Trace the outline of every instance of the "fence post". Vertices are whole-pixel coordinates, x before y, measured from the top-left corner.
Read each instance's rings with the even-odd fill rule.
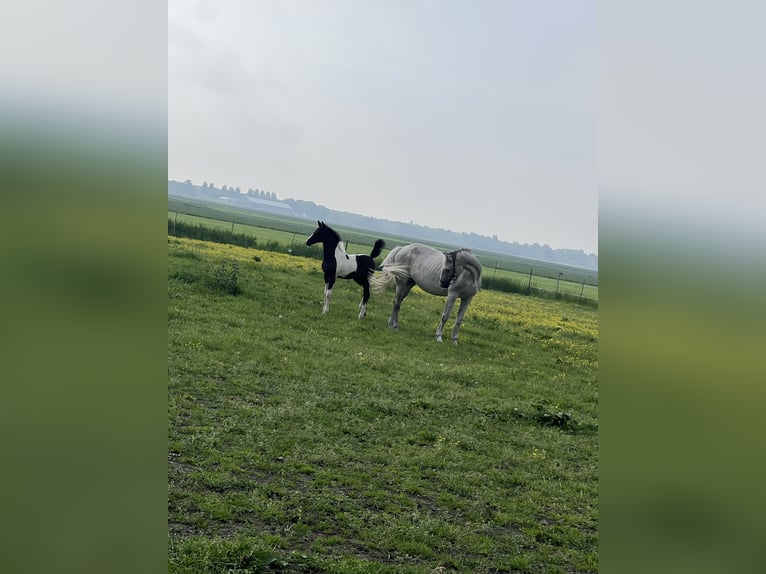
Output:
[[[584,290],[585,278],[585,276],[582,281],[582,284],[580,298],[580,302],[582,302],[583,294]]]
[[[560,279],[563,273],[564,272],[559,271],[558,274],[556,292],[556,297],[558,297],[559,291],[559,285]]]
[[[231,233],[233,236],[234,226],[234,218],[232,220]]]
[[[532,268],[530,268],[528,284],[528,293],[532,294],[531,293],[531,288],[532,270],[533,272]]]
[[[175,237],[176,233],[176,228],[178,213],[178,211],[176,211],[173,225],[173,234]]]

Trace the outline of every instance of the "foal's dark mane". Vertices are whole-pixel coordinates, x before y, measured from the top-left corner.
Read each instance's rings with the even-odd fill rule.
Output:
[[[330,235],[329,240],[332,244],[333,251],[337,245],[341,240],[340,235],[333,229],[325,224],[323,229],[324,229],[326,233]],[[327,241],[327,239],[324,240]]]
[[[335,257],[335,250],[338,244],[342,241],[340,235],[333,229],[321,221],[320,227],[321,231],[318,235],[318,242],[321,242],[323,247],[323,259],[326,265],[332,265],[334,273]]]

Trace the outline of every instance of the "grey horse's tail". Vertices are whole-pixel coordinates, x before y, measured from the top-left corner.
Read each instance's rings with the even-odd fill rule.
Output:
[[[397,254],[402,246],[395,246],[388,254],[381,263],[379,268],[379,272],[370,278],[370,286],[372,291],[377,294],[385,292],[390,285],[395,281],[398,273],[399,277],[405,269],[401,266],[395,265],[394,263]]]
[[[381,269],[387,266],[395,264],[395,261],[398,253],[402,247],[397,245],[397,246],[393,247],[388,254],[381,263],[380,266]]]
[[[407,269],[403,266],[395,264],[396,257],[402,246],[395,246],[388,254],[381,263],[379,267],[379,272],[374,275],[370,280],[370,285],[373,292],[377,294],[383,293],[395,280],[397,276],[402,277],[407,277]]]
[[[377,294],[383,293],[394,283],[397,278],[409,279],[409,270],[407,266],[397,265],[388,265],[384,267],[381,264],[381,269],[370,280],[370,286],[372,291]]]

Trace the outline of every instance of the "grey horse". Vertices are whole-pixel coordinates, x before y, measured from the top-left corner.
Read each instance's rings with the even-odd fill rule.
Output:
[[[383,293],[393,282],[397,287],[388,324],[390,328],[398,329],[398,315],[401,304],[412,288],[417,285],[428,293],[439,296],[448,296],[436,333],[436,341],[442,342],[443,329],[457,298],[461,300],[452,336],[452,343],[457,344],[459,330],[466,311],[472,299],[481,288],[482,265],[469,249],[460,249],[446,253],[419,243],[414,243],[404,246],[397,246],[390,252],[380,265],[380,272],[370,280],[372,290],[377,293]]]

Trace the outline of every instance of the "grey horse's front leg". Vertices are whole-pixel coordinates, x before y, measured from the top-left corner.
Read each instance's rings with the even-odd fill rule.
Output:
[[[444,310],[442,314],[440,322],[436,332],[436,338],[437,342],[442,343],[442,337],[443,329],[451,313],[457,298],[456,294],[449,293],[447,299]]]
[[[458,339],[458,333],[463,321],[463,318],[472,298],[461,298],[461,302],[458,311],[455,324],[452,335],[452,340],[453,344],[457,345]]]

